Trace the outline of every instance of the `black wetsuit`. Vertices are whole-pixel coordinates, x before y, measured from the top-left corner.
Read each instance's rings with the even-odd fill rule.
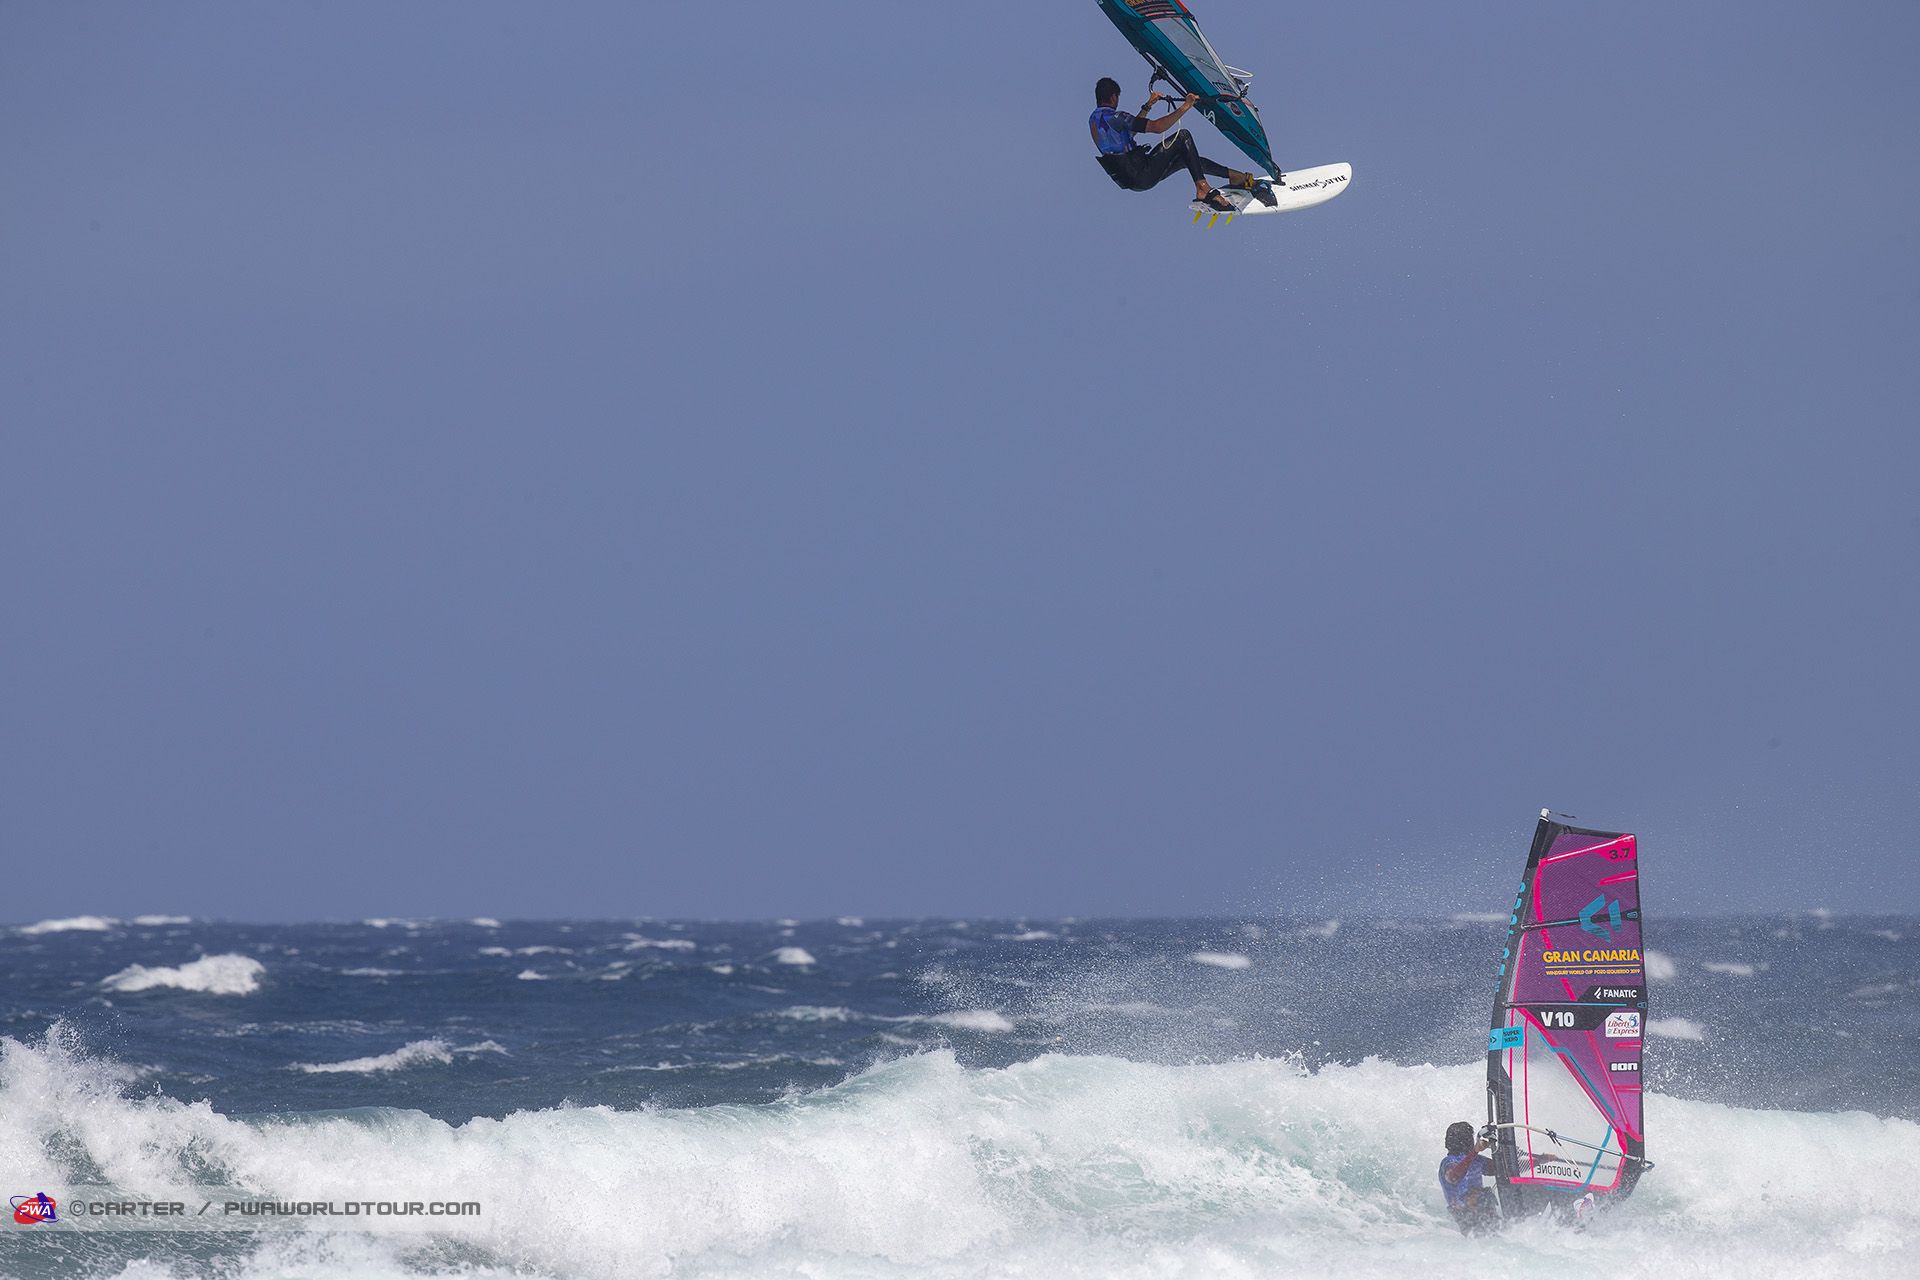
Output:
[[[1138,147],[1118,155],[1101,155],[1098,160],[1116,183],[1126,190],[1145,191],[1184,168],[1197,184],[1204,176],[1226,178],[1230,175],[1225,167],[1200,155],[1189,131],[1182,129],[1156,147]]]
[[[1185,169],[1197,184],[1206,176],[1229,178],[1228,168],[1201,156],[1189,131],[1182,129],[1153,148],[1131,145],[1133,135],[1144,131],[1145,120],[1110,108],[1100,108],[1089,122],[1097,145],[1102,150],[1097,158],[1108,174],[1125,190],[1147,191],[1179,169]]]

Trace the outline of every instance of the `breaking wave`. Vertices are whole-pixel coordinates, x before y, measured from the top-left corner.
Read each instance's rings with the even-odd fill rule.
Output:
[[[28,935],[40,935],[52,933],[78,931],[104,932],[114,927],[119,922],[114,919],[89,915],[69,918],[43,920],[31,925],[21,926],[18,932]]]
[[[137,964],[126,967],[103,980],[101,985],[111,991],[136,992],[162,987],[213,994],[234,995],[252,993],[258,989],[260,977],[265,973],[265,965],[251,957],[235,954],[225,954],[205,957],[177,967],[149,967]]]
[[[456,1047],[439,1038],[411,1042],[389,1053],[333,1063],[295,1063],[293,1069],[312,1074],[358,1073],[363,1074],[391,1072],[422,1065],[445,1065],[454,1062],[454,1055],[487,1052],[506,1053],[505,1048],[490,1040],[473,1045]]]
[[[1444,1215],[1433,1172],[1444,1125],[1474,1115],[1483,1080],[1479,1066],[1399,1066],[1377,1060],[1310,1071],[1280,1059],[1179,1066],[1053,1054],[1005,1068],[968,1069],[940,1050],[855,1073],[837,1086],[758,1105],[619,1111],[602,1106],[528,1111],[452,1124],[399,1108],[239,1118],[161,1096],[127,1097],[124,1068],[89,1056],[59,1029],[37,1043],[0,1039],[0,1159],[18,1189],[60,1195],[81,1182],[188,1200],[212,1184],[280,1200],[455,1197],[482,1202],[482,1214],[453,1223],[379,1218],[354,1231],[269,1230],[233,1237],[216,1263],[166,1252],[165,1232],[139,1232],[139,1249],[87,1274],[126,1276],[476,1274],[571,1276],[1059,1277],[1468,1277],[1607,1276],[1624,1268],[1671,1276],[1910,1277],[1920,1262],[1920,1212],[1907,1181],[1920,1156],[1920,1125],[1858,1113],[1762,1112],[1650,1094],[1646,1102],[1656,1168],[1629,1202],[1583,1235],[1528,1221],[1491,1240],[1462,1239]],[[452,1059],[446,1042],[423,1040],[386,1055],[320,1069],[374,1071]]]

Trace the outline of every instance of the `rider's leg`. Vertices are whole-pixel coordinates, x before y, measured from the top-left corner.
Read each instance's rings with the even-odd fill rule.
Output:
[[[1162,145],[1167,150],[1177,156],[1180,164],[1187,169],[1195,185],[1195,199],[1205,199],[1211,189],[1206,180],[1207,175],[1227,178],[1230,172],[1227,168],[1201,156],[1190,132],[1183,129]]]

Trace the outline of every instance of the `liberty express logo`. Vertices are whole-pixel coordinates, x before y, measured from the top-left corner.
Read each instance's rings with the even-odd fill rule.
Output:
[[[30,1196],[17,1196],[10,1198],[15,1222],[25,1225],[56,1222],[55,1202],[43,1192]]]
[[[1608,1014],[1604,1025],[1606,1037],[1614,1039],[1639,1039],[1642,1033],[1641,1014],[1636,1010],[1615,1010]]]

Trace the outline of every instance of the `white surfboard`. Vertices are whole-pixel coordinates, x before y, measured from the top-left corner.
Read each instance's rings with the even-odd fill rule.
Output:
[[[1272,183],[1276,204],[1269,206],[1248,191],[1221,189],[1222,194],[1235,205],[1235,213],[1249,215],[1294,211],[1323,203],[1344,191],[1351,181],[1352,167],[1344,162],[1285,173],[1282,179]],[[1194,201],[1189,207],[1197,213],[1226,213]]]

